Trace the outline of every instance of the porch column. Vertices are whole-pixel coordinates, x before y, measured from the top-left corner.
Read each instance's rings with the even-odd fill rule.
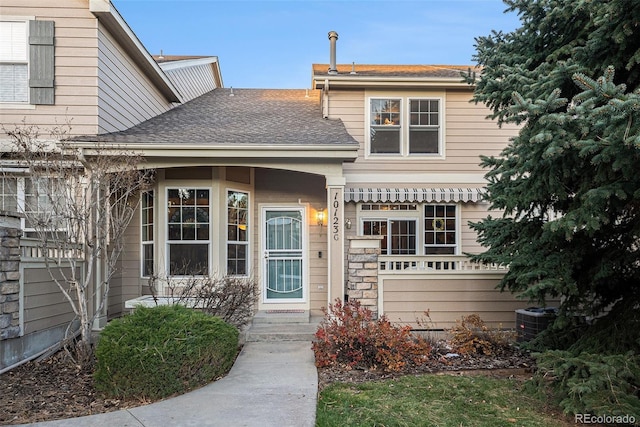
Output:
[[[354,236],[349,238],[348,263],[348,280],[347,284],[349,300],[356,300],[360,301],[362,307],[367,308],[372,311],[375,317],[379,315],[378,297],[379,288],[378,283],[378,260],[381,250],[381,244],[382,236]]]
[[[344,299],[345,292],[344,255],[345,242],[344,237],[344,190],[346,179],[341,176],[326,176],[327,196],[328,222],[327,226],[328,230],[327,236],[328,240],[328,304],[333,304],[336,298]]]

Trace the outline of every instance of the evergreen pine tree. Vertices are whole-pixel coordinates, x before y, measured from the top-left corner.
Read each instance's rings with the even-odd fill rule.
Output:
[[[622,325],[634,310],[640,310],[640,1],[634,0],[505,0],[509,12],[517,12],[522,26],[511,33],[496,32],[477,39],[475,59],[484,70],[475,83],[474,101],[487,104],[499,123],[518,123],[521,130],[499,157],[483,157],[481,163],[488,171],[487,199],[493,208],[505,213],[499,217],[489,217],[472,225],[486,251],[474,257],[478,261],[509,265],[509,271],[501,282],[502,287],[541,303],[550,298],[561,298],[561,321],[576,315],[598,317],[611,325]],[[636,332],[625,346],[640,349],[640,325],[626,325]]]

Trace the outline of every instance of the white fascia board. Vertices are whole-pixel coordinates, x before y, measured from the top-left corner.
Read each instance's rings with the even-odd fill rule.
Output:
[[[381,87],[455,87],[472,89],[474,87],[461,79],[463,78],[443,78],[425,77],[421,78],[411,77],[389,77],[367,76],[352,77],[350,76],[339,76],[317,75],[313,77],[313,85],[315,89],[323,89],[326,82],[331,88],[340,87],[360,87],[364,88]]]
[[[182,98],[178,90],[172,83],[153,58],[117,10],[113,5],[110,0],[89,0],[89,9],[101,22],[119,42],[123,45],[134,61],[138,64],[166,98],[170,102],[181,102]]]
[[[180,60],[167,62],[162,62],[157,65],[163,70],[170,70],[182,68],[186,68],[200,65],[213,64],[218,62],[218,56],[210,56],[204,58]]]

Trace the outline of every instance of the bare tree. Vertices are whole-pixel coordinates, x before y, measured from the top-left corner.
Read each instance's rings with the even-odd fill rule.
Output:
[[[116,271],[117,262],[124,246],[124,234],[139,203],[139,193],[151,184],[153,171],[140,168],[141,156],[120,148],[98,143],[89,150],[80,148],[67,138],[70,130],[69,125],[53,128],[48,138],[41,138],[39,127],[23,125],[10,130],[2,128],[11,140],[10,156],[16,164],[27,169],[22,210],[27,226],[39,240],[39,254],[44,260],[51,277],[69,303],[80,325],[80,338],[75,344],[74,352],[79,362],[87,362],[92,353],[91,333],[94,320],[105,313],[110,281]]]

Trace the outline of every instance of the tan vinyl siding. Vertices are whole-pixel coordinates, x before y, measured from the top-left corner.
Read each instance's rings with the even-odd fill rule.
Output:
[[[0,106],[0,114],[3,124],[10,126],[20,124],[24,121],[27,125],[35,125],[41,127],[41,133],[45,134],[52,128],[68,122],[71,124],[71,133],[75,135],[97,133],[97,73],[96,68],[98,63],[97,52],[97,21],[88,9],[86,0],[65,0],[53,2],[48,0],[25,0],[20,2],[20,6],[0,6],[0,16],[35,17],[39,20],[53,20],[55,24],[55,105],[39,105],[34,108],[19,109]]]
[[[216,88],[215,78],[211,64],[201,64],[203,65],[192,66],[168,70],[165,71],[169,79],[178,90],[183,98],[184,103]]]
[[[430,328],[437,329],[450,328],[463,316],[478,314],[491,327],[513,328],[515,324],[515,309],[528,307],[527,301],[517,299],[508,292],[501,293],[496,287],[500,279],[500,275],[456,277],[452,275],[416,275],[390,278],[384,279],[384,312],[391,321],[418,327],[415,320],[424,317],[424,312],[428,310],[432,323]]]
[[[71,306],[55,283],[51,279],[49,273],[45,267],[33,267],[25,264],[23,272],[24,318],[24,334],[28,334],[60,325],[67,325],[74,317]]]
[[[307,214],[308,236],[309,282],[309,288],[310,308],[313,315],[320,315],[322,307],[327,307],[327,262],[328,258],[327,247],[327,226],[320,227],[312,216],[317,208],[326,208],[326,194],[324,177],[315,175],[271,169],[255,169],[255,196],[253,223],[258,225],[261,218],[260,205],[267,203],[274,206],[278,204],[297,204],[299,200],[304,204],[308,204]],[[262,258],[259,233],[262,229],[261,224],[254,228],[254,269],[261,274],[262,266]],[[323,254],[322,259],[317,256],[321,250]],[[260,280],[259,273],[255,277]]]
[[[477,242],[477,233],[469,227],[469,222],[478,222],[487,217],[490,213],[489,208],[489,204],[485,202],[481,202],[479,203],[463,203],[461,207],[461,234],[460,239],[461,245],[461,249],[460,253],[471,253],[475,254],[480,253],[487,249],[483,247]],[[497,215],[495,211],[491,213],[494,217]]]
[[[480,155],[498,155],[508,142],[509,138],[517,134],[517,127],[507,124],[500,129],[494,121],[486,119],[490,111],[482,105],[469,102],[473,92],[465,90],[403,91],[396,96],[413,97],[444,96],[445,110],[445,159],[417,159],[410,156],[384,159],[369,158],[365,159],[366,134],[368,127],[366,123],[367,99],[369,95],[363,91],[346,91],[330,90],[328,99],[329,109],[329,117],[342,119],[350,134],[361,144],[357,161],[353,163],[345,163],[344,170],[349,185],[349,174],[377,174],[380,182],[385,182],[385,176],[394,176],[400,172],[408,175],[418,173],[432,172],[443,173],[450,175],[476,173],[480,176],[485,172],[479,167]],[[395,97],[394,92],[388,90],[388,97]]]
[[[140,208],[138,207],[124,236],[124,248],[119,258],[116,268],[116,273],[110,283],[110,289],[108,301],[108,317],[111,318],[119,316],[125,311],[124,305],[127,300],[141,296],[143,286],[147,285],[148,280],[140,277]]]
[[[172,107],[154,87],[148,79],[142,75],[137,66],[130,60],[122,49],[104,29],[100,26],[98,33],[99,45],[98,97],[99,121],[98,133],[104,133],[115,132],[127,129],[150,118],[163,113]]]

